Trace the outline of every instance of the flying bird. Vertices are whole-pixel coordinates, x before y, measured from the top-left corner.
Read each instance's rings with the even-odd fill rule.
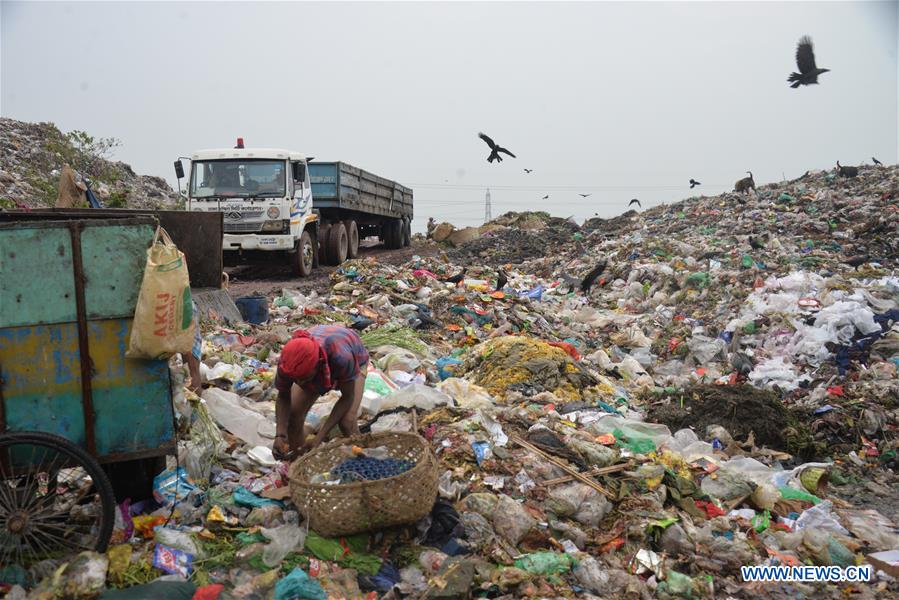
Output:
[[[851,178],[853,177],[857,177],[858,173],[858,167],[850,166],[841,166],[838,160],[836,164],[837,166],[839,175],[843,177],[847,177]]]
[[[690,188],[691,189],[692,189],[696,186],[701,185],[701,183],[692,178],[689,180]]]
[[[628,205],[628,207],[632,206],[635,204],[641,207],[642,209],[642,206],[639,200],[640,199],[635,198],[633,199],[631,199]]]
[[[479,133],[478,137],[487,143],[491,150],[491,152],[486,160],[491,163],[495,160],[498,162],[502,162],[502,157],[498,154],[504,153],[514,158],[517,158],[512,152],[498,145],[489,137],[483,133]]]
[[[524,171],[529,174],[530,173],[534,170],[533,169],[529,169],[525,168]]]
[[[463,267],[462,271],[459,273],[450,277],[441,280],[447,283],[457,284],[462,281],[467,271],[467,267]]]
[[[499,269],[497,278],[496,291],[500,291],[505,287],[508,282],[508,277],[504,270]]]
[[[587,193],[589,194],[582,194],[582,193],[578,195],[584,198],[586,198],[592,195],[593,194]]]
[[[883,166],[882,165],[882,164],[876,157],[872,157],[872,160],[875,165]]]
[[[823,69],[816,66],[812,40],[807,36],[803,36],[799,41],[796,51],[796,62],[800,73],[792,72],[787,81],[792,83],[790,87],[795,89],[802,85],[818,84],[818,76],[826,72],[830,71],[830,69]]]
[[[545,200],[549,199],[549,195],[546,195],[541,199]]]
[[[585,276],[581,283],[581,289],[584,293],[588,293],[591,287],[604,271],[607,265],[607,261],[602,261]]]

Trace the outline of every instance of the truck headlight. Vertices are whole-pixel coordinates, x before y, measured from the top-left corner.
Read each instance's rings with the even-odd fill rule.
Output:
[[[269,219],[273,220],[278,219],[280,215],[280,211],[278,207],[273,206],[268,208],[266,214]]]
[[[288,221],[282,220],[268,220],[263,223],[261,230],[262,232],[275,233],[282,233],[289,229],[289,225],[286,225]]]

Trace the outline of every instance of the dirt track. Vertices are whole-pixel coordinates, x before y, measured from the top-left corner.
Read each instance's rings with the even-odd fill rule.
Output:
[[[329,276],[338,268],[334,266],[321,266],[313,271],[309,278],[299,278],[292,275],[289,266],[280,264],[269,265],[247,265],[224,268],[230,277],[229,292],[233,298],[256,294],[269,295],[279,292],[283,288],[297,289],[303,292],[315,290],[321,294],[327,291],[329,284]],[[411,247],[398,250],[387,250],[382,244],[369,242],[360,249],[360,259],[373,258],[380,262],[391,264],[400,264],[410,259],[413,255],[430,256],[438,251],[435,245],[414,240]],[[273,262],[279,259],[274,257]]]

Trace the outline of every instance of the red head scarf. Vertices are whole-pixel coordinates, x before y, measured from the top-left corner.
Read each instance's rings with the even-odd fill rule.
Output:
[[[316,340],[311,337],[306,330],[298,330],[293,333],[293,338],[283,347],[279,366],[283,374],[294,379],[306,379],[315,374],[320,362],[327,366],[327,358],[324,351]]]

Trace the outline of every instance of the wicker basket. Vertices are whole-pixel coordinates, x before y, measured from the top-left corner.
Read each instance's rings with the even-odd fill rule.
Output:
[[[334,440],[315,449],[292,464],[289,471],[292,500],[307,520],[310,528],[326,538],[347,535],[415,522],[430,513],[438,493],[438,463],[427,441],[414,433],[398,432],[384,432]],[[399,475],[379,480],[337,485],[325,485],[309,483],[314,475],[329,471],[344,459],[339,449],[349,444],[370,448],[386,445],[392,458],[415,461],[414,468]]]

